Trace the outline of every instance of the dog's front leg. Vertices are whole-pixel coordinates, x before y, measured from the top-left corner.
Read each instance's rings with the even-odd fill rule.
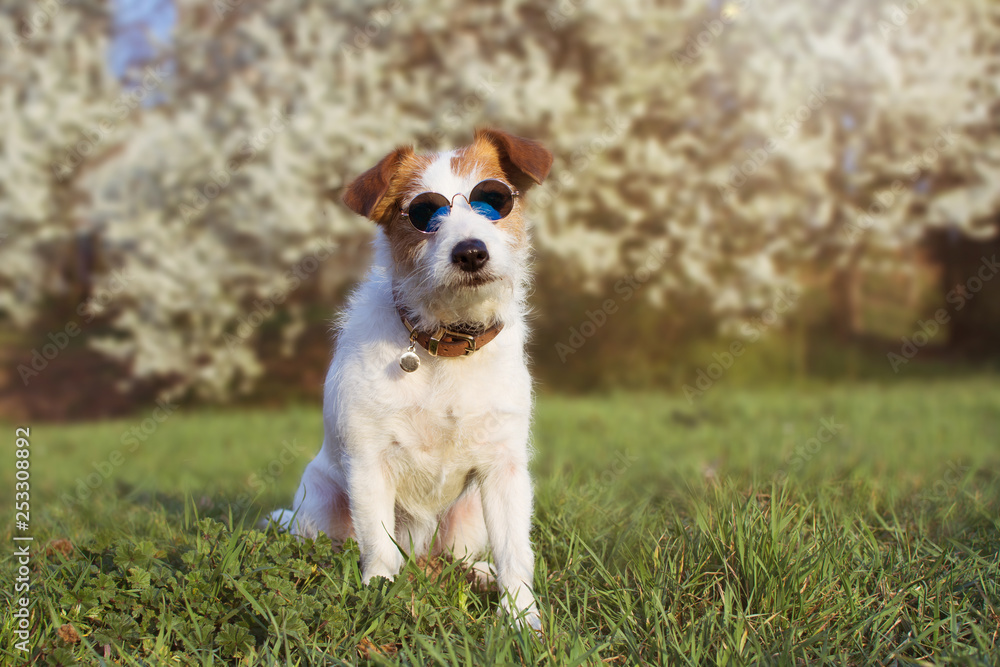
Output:
[[[360,550],[363,582],[367,584],[375,575],[393,579],[403,566],[403,558],[393,539],[395,523],[395,508],[396,488],[395,483],[377,461],[369,461],[352,465],[349,475],[351,517]]]
[[[517,619],[518,626],[526,624],[536,630],[541,630],[541,620],[535,605],[533,591],[534,556],[530,542],[532,503],[532,492],[526,457],[511,455],[501,457],[481,478],[481,489],[487,532],[496,564],[497,582],[503,595],[502,609]]]

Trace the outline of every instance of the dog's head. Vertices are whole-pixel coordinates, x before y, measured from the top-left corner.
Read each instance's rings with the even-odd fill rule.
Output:
[[[536,142],[493,129],[479,129],[472,144],[450,152],[417,155],[411,146],[399,147],[347,186],[343,201],[354,211],[378,223],[388,244],[390,270],[399,303],[414,316],[416,325],[431,329],[439,325],[459,323],[490,325],[510,317],[510,309],[519,307],[527,277],[528,238],[523,215],[523,196],[528,188],[545,180],[553,161],[552,154]]]

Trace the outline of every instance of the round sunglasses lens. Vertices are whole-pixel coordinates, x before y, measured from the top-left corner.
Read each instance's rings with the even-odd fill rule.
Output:
[[[424,232],[435,232],[440,217],[439,212],[444,208],[443,214],[448,212],[449,203],[443,195],[432,193],[426,193],[417,196],[410,204],[407,210],[410,223],[418,230]]]
[[[488,180],[480,183],[472,190],[469,200],[473,208],[477,210],[477,205],[485,205],[497,213],[497,217],[490,219],[499,219],[508,215],[513,207],[513,195],[511,189],[503,182],[496,180]]]

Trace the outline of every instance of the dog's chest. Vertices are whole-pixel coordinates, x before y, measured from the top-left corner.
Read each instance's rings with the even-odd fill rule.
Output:
[[[374,459],[395,482],[399,503],[415,511],[437,511],[448,506],[459,496],[477,471],[490,469],[499,446],[518,440],[517,424],[523,425],[530,415],[530,384],[520,347],[500,339],[470,357],[432,358],[421,352],[421,364],[414,373],[403,373],[398,367],[401,348],[400,324],[389,301],[384,308],[371,308],[372,320],[353,320],[344,333],[344,356],[331,367],[328,398],[332,405],[345,406],[344,412],[358,416],[354,423],[364,423],[363,435],[350,446],[376,451]],[[519,330],[511,325],[500,335],[517,336]],[[341,440],[348,442],[346,430]]]
[[[475,426],[475,420],[452,406],[411,406],[400,411],[393,425],[389,448],[384,459],[396,475],[399,498],[406,504],[430,508],[447,505],[460,495],[481,457],[480,449],[488,438],[486,433],[479,433]]]

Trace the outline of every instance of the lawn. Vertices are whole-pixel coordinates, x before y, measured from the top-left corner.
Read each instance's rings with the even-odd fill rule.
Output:
[[[289,504],[301,471],[320,444],[319,409],[212,411],[181,405],[124,421],[77,425],[31,425],[32,655],[16,652],[15,619],[7,612],[0,630],[0,663],[158,665],[404,663],[412,664],[891,665],[997,665],[1000,659],[1000,381],[984,378],[732,393],[716,387],[693,406],[680,396],[539,397],[534,433],[536,588],[545,624],[544,638],[511,629],[496,614],[498,594],[473,590],[454,563],[411,563],[396,581],[361,586],[355,544],[335,553],[327,539],[306,542],[249,529],[258,513]],[[11,546],[0,561],[0,578],[10,610],[17,566]],[[3,488],[14,488],[13,445],[2,468]],[[5,510],[6,544],[13,545],[13,502]]]

